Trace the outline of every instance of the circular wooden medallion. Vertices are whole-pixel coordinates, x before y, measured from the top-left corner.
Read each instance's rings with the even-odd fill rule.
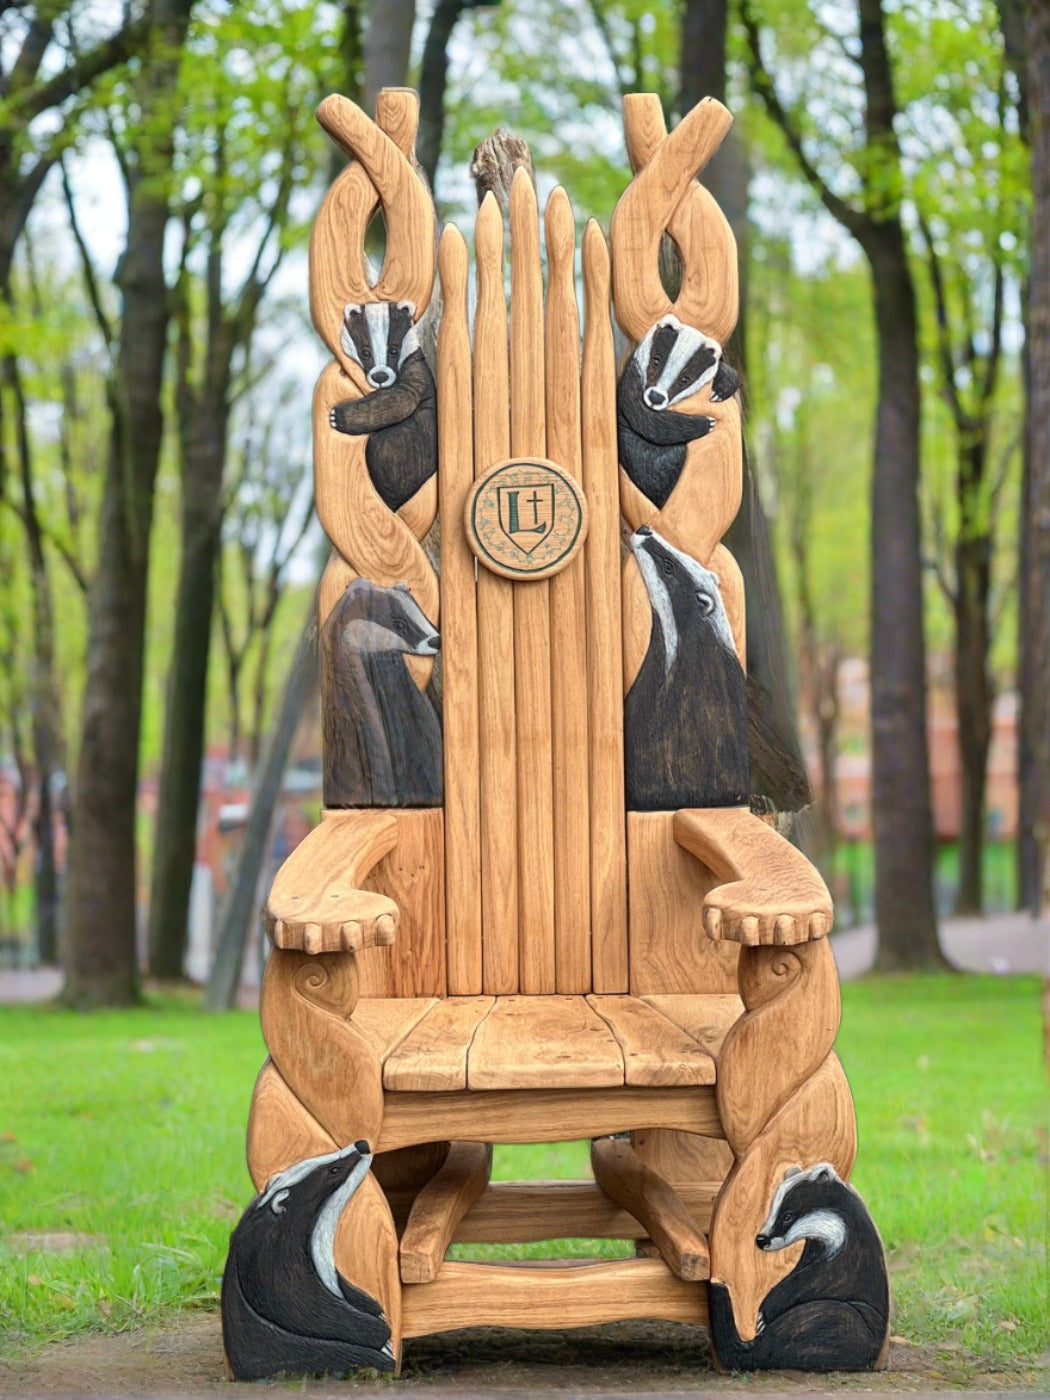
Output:
[[[466,527],[468,544],[480,562],[494,573],[516,580],[537,580],[549,577],[566,567],[581,547],[587,534],[587,504],[576,480],[552,461],[542,458],[514,458],[498,463],[479,479],[466,499]]]

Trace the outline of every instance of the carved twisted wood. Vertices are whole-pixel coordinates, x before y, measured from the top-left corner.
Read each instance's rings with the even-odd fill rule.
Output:
[[[827,1161],[847,1181],[856,1155],[856,1129],[850,1089],[832,1048],[840,1019],[838,979],[830,944],[822,939],[790,948],[742,947],[738,970],[745,1013],[729,1032],[719,1056],[716,1092],[720,1116],[736,1162],[717,1201],[711,1225],[711,1278],[728,1286],[741,1339],[754,1338],[759,1305],[776,1282],[795,1268],[803,1248],[799,1244],[774,1254],[763,1252],[754,1246],[777,1185],[789,1168]]]

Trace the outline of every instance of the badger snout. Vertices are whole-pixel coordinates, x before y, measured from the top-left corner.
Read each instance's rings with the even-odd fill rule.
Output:
[[[669,400],[666,392],[657,386],[648,386],[643,393],[643,401],[649,408],[655,411],[660,411],[666,408]]]
[[[770,1236],[761,1233],[756,1236],[755,1243],[758,1248],[762,1250],[766,1250],[769,1248],[771,1241]]]
[[[387,365],[378,365],[367,371],[367,380],[374,388],[383,388],[388,387],[396,381],[396,372]]]
[[[422,640],[419,649],[419,654],[424,656],[431,655],[437,655],[440,651],[440,635],[436,632]]]

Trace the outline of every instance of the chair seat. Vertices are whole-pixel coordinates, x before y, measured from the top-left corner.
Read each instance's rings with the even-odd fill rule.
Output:
[[[744,1008],[736,995],[629,995],[461,997],[444,998],[362,999],[352,1019],[382,1061],[384,1088],[399,1092],[568,1088],[700,1086],[716,1082],[716,1057],[726,1033]]]

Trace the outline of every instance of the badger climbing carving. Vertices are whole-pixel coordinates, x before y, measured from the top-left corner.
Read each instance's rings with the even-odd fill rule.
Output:
[[[674,810],[679,808],[747,805],[749,798],[747,686],[715,575],[645,525],[631,537],[630,546],[640,568],[653,613],[649,648],[625,700],[625,773],[627,805],[630,810]]]
[[[359,1141],[335,1152],[306,1159],[271,1178],[263,1192],[252,1201],[232,1234],[223,1278],[221,1300],[224,1345],[229,1368],[236,1380],[259,1380],[283,1372],[343,1372],[363,1366],[389,1372],[396,1366],[390,1329],[379,1302],[338,1274],[332,1249],[339,1217],[369,1170],[372,1159],[368,1142]]]
[[[436,656],[440,647],[440,636],[403,583],[385,589],[359,577],[348,586],[321,629],[323,796],[325,807],[439,806],[443,795],[443,759],[441,724],[431,698],[420,690],[405,666],[405,655]]]
[[[724,363],[719,343],[670,315],[659,320],[638,344],[622,374],[617,393],[619,461],[630,479],[657,508],[663,507],[677,483],[686,461],[688,443],[707,435],[717,426],[711,417],[674,412],[672,407],[710,383],[713,403],[731,398],[739,386],[739,376]]]
[[[754,1244],[764,1251],[777,1251],[805,1239],[805,1247],[797,1266],[768,1293],[760,1308],[757,1337],[747,1343],[738,1336],[728,1290],[722,1283],[710,1283],[710,1325],[715,1350],[723,1366],[731,1370],[796,1369],[826,1371],[875,1369],[884,1364],[889,1327],[889,1290],[883,1247],[875,1226],[860,1195],[839,1177],[832,1165],[824,1163],[805,1171],[789,1171],[776,1193],[767,1220]]]
[[[374,487],[388,508],[395,511],[411,499],[433,474],[437,465],[436,400],[434,379],[421,351],[413,321],[415,310],[413,303],[405,301],[346,305],[340,342],[345,353],[362,367],[372,392],[363,397],[340,402],[329,411],[330,426],[345,434],[366,435],[365,462]]]

